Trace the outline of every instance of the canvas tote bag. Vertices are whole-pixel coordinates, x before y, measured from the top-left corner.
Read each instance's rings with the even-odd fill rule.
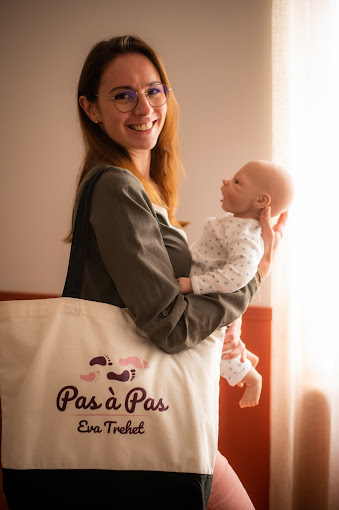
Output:
[[[95,470],[121,472],[131,471],[136,472],[188,473],[192,476],[211,478],[217,448],[220,359],[223,340],[223,330],[218,330],[195,348],[176,354],[167,354],[151,343],[145,334],[137,328],[129,311],[108,304],[86,301],[73,297],[5,302],[0,303],[0,383],[2,414],[2,462],[7,499],[15,501],[14,493],[34,474],[40,473],[42,484],[48,473],[59,473],[63,470]],[[77,215],[64,296],[76,296],[80,294],[92,189],[105,167],[88,181],[81,197]]]

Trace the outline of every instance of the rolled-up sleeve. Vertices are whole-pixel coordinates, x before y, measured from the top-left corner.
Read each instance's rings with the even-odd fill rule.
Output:
[[[90,219],[102,261],[122,300],[135,319],[137,326],[147,334],[152,342],[167,353],[175,353],[195,346],[220,326],[229,324],[243,314],[257,288],[254,279],[245,287],[231,294],[182,295],[156,218],[149,198],[139,180],[129,172],[123,169],[115,168],[104,173],[96,185],[93,193]]]

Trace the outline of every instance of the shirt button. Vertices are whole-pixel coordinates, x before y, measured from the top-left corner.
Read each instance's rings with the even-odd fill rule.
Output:
[[[165,310],[160,314],[164,317],[167,317],[169,312],[166,310]]]

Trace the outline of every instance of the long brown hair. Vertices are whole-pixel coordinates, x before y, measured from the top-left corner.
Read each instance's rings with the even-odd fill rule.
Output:
[[[150,180],[143,177],[135,166],[127,150],[115,142],[94,123],[90,119],[79,104],[79,96],[85,96],[89,102],[95,101],[102,75],[108,64],[119,55],[131,53],[139,53],[147,57],[153,64],[159,73],[162,83],[170,87],[169,81],[163,65],[157,54],[150,46],[137,36],[125,35],[104,40],[93,46],[84,64],[80,77],[78,87],[78,112],[86,151],[83,166],[79,176],[77,189],[78,191],[93,166],[100,164],[109,164],[127,169],[141,181],[152,202],[167,207],[170,221],[176,225],[185,225],[176,220],[175,214],[178,198],[178,184],[183,168],[180,156],[177,132],[178,114],[178,105],[172,90],[168,98],[166,119],[156,145],[151,152]]]

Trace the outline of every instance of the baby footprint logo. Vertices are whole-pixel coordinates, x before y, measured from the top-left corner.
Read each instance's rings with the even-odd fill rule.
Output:
[[[136,370],[141,369],[145,369],[149,368],[149,364],[142,358],[137,356],[129,356],[131,357],[123,358],[119,359],[118,362],[121,367],[126,367],[126,369],[121,372],[115,372],[111,370],[106,373],[107,379],[122,382],[132,381],[136,375]],[[94,367],[97,365],[104,367],[109,367],[114,366],[110,359],[106,354],[102,356],[97,356],[90,360],[89,365]],[[86,374],[80,375],[80,379],[86,382],[96,382],[99,378],[101,374],[101,370],[96,370]],[[135,368],[127,368],[128,365],[130,365]]]

